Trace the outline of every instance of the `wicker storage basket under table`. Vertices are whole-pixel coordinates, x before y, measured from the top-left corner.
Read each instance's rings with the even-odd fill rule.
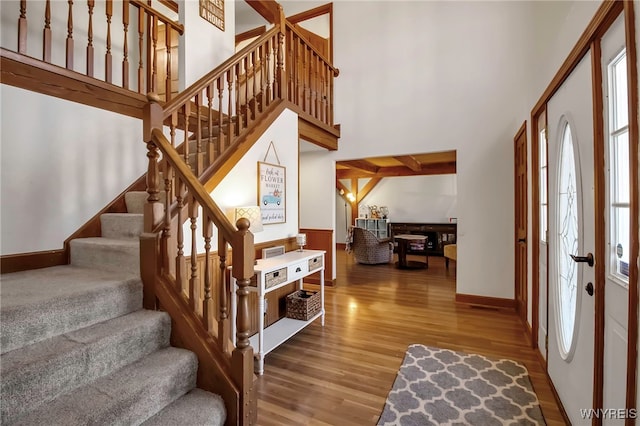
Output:
[[[321,294],[317,291],[299,290],[286,296],[286,317],[289,318],[307,321],[320,312],[321,308]]]

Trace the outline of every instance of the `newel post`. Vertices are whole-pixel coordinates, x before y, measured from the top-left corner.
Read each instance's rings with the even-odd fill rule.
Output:
[[[238,230],[234,237],[232,261],[232,273],[237,283],[237,305],[236,330],[237,344],[232,354],[232,373],[235,381],[241,390],[241,398],[239,402],[240,410],[238,418],[240,424],[254,424],[257,418],[257,403],[255,395],[254,356],[249,340],[249,292],[247,288],[254,273],[255,252],[253,234],[248,231],[250,223],[246,218],[240,218],[236,224]]]
[[[144,106],[143,113],[143,140],[147,145],[147,156],[149,160],[146,181],[147,191],[149,195],[146,203],[144,207],[144,232],[152,232],[153,228],[161,221],[162,207],[159,198],[159,173],[158,164],[159,154],[157,146],[153,140],[152,133],[153,129],[158,129],[162,130],[162,122],[163,110],[159,103],[159,98],[157,94],[153,93],[147,94],[148,103]]]

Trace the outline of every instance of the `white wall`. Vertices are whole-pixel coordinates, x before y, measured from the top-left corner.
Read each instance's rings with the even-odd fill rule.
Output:
[[[180,12],[180,21],[185,25],[185,32],[180,41],[180,50],[186,54],[180,56],[179,70],[181,78],[180,91],[196,81],[235,53],[235,1],[224,1],[225,13],[225,28],[224,32],[199,15],[199,1],[193,0],[185,0],[181,3]]]
[[[334,6],[334,62],[341,72],[336,81],[336,122],[342,124],[340,148],[334,155],[335,160],[441,151],[455,149],[457,153],[458,292],[495,297],[512,298],[514,269],[513,218],[513,137],[528,114],[530,106],[524,99],[527,70],[522,22],[526,22],[529,5],[517,2],[336,2]],[[393,220],[394,207],[390,206]]]
[[[2,255],[62,248],[63,241],[146,171],[146,147],[141,140],[141,121],[117,114],[15,88],[7,85],[1,85],[1,101],[2,106],[0,208],[2,217],[1,250]]]

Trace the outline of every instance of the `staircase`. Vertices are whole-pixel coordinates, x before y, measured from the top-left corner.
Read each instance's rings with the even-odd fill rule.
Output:
[[[127,213],[105,214],[101,216],[102,237],[71,240],[71,264],[1,275],[0,326],[1,423],[21,425],[139,424],[150,425],[184,424],[223,425],[227,417],[222,397],[196,388],[197,358],[193,352],[169,346],[171,319],[167,313],[142,309],[142,283],[140,279],[139,237],[143,227],[142,211],[147,192],[126,193]]]

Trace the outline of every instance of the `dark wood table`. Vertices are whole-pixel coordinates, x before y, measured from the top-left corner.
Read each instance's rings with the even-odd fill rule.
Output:
[[[409,234],[400,234],[393,237],[398,243],[398,262],[396,262],[396,266],[400,269],[419,269],[428,268],[428,254],[426,254],[426,262],[407,260],[407,254],[409,245],[411,242],[424,241],[425,247],[427,242],[427,236],[423,235]]]

